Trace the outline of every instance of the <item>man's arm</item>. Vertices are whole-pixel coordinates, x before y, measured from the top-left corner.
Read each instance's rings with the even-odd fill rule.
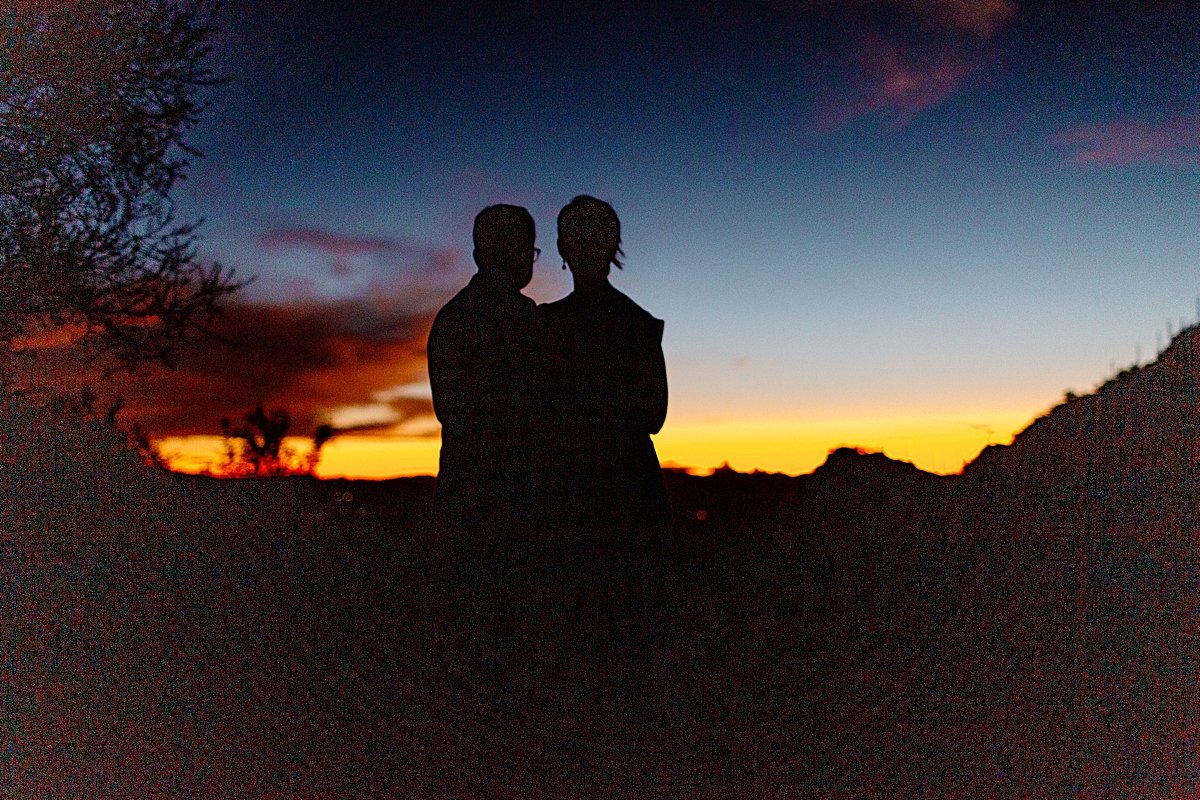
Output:
[[[439,314],[432,327],[427,344],[428,369],[435,415],[443,427],[458,428],[470,413],[472,397],[468,381],[468,372],[462,345],[444,316]]]

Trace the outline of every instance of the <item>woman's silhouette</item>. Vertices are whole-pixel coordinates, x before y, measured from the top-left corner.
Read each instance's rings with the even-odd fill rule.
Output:
[[[673,678],[666,653],[676,652],[677,616],[669,587],[673,585],[669,509],[660,466],[650,436],[662,427],[667,411],[667,381],[662,345],[663,324],[609,283],[610,266],[621,266],[620,223],[611,205],[590,196],[577,196],[558,215],[558,249],[572,274],[575,290],[562,300],[538,307],[545,345],[546,407],[550,417],[544,449],[546,518],[553,528],[541,543],[551,559],[550,592],[556,597],[553,616],[570,645],[560,648],[580,659],[580,681],[593,684],[626,718],[615,725],[644,724],[659,716]]]
[[[670,515],[658,460],[650,435],[661,429],[667,409],[667,381],[661,342],[663,324],[609,283],[610,266],[621,267],[620,222],[610,204],[589,196],[577,196],[558,215],[558,249],[572,274],[575,290],[562,300],[539,307],[547,342],[553,386],[551,394],[553,449],[550,499],[558,518],[577,531],[591,531],[612,546],[655,549],[663,543]]]

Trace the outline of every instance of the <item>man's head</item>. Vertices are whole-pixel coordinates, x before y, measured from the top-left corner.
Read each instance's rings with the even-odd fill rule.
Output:
[[[525,208],[499,203],[483,209],[475,218],[473,231],[474,251],[474,260],[481,270],[499,270],[509,275],[520,289],[527,285],[532,277],[535,237],[535,227],[533,218]]]

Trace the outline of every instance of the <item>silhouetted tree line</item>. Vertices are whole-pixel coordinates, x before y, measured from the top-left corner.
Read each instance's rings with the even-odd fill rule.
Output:
[[[208,334],[225,300],[245,283],[234,281],[232,271],[198,258],[198,221],[177,220],[170,193],[200,152],[186,140],[207,105],[202,93],[227,81],[208,66],[220,0],[60,0],[0,4],[0,386],[15,390],[11,359],[43,337],[69,343],[89,359],[100,359],[110,372],[158,361],[171,365],[175,344],[190,331]],[[260,410],[244,424],[225,432],[240,443],[232,463],[255,474],[284,470],[286,415],[270,417]],[[120,399],[102,411],[90,386],[78,397],[65,397],[50,389],[50,407],[62,417],[105,421],[150,463],[164,463],[144,429],[119,425]],[[302,466],[312,471],[320,446]]]

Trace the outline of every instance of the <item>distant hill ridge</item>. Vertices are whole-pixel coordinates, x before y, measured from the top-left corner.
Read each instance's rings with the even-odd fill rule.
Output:
[[[1067,478],[1100,468],[1159,472],[1194,468],[1200,464],[1200,325],[1194,325],[1179,332],[1154,362],[1127,368],[1087,394],[1068,393],[1066,399],[1017,433],[1011,445],[991,444],[963,468],[963,476],[977,479],[1003,472],[1032,470],[1043,477]],[[835,448],[811,476],[827,481],[877,482],[885,476],[897,480],[912,480],[921,470],[908,462],[854,447]]]

